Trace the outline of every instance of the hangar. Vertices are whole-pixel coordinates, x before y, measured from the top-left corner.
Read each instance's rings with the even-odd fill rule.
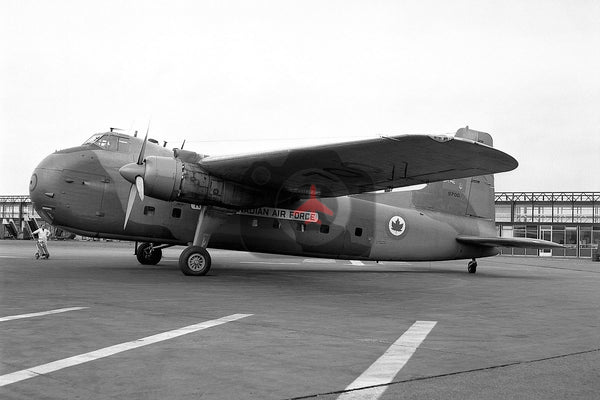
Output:
[[[532,238],[548,240],[565,245],[565,249],[546,249],[542,250],[514,248],[502,248],[501,253],[505,255],[518,255],[590,258],[598,251],[600,240],[600,192],[495,192],[495,212],[498,235],[502,237],[515,237]],[[10,238],[25,239],[31,238],[31,231],[36,228],[40,217],[35,211],[28,195],[6,195],[0,197],[0,216],[2,223],[0,230],[0,239]],[[55,236],[63,237],[65,233],[54,231]]]

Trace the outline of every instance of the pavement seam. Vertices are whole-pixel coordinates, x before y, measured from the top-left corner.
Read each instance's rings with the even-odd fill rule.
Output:
[[[533,360],[519,361],[492,366],[472,369],[422,377],[418,377],[409,379],[394,381],[384,384],[367,386],[348,390],[341,390],[314,394],[296,397],[286,398],[283,400],[300,400],[320,397],[321,396],[329,396],[381,387],[385,387],[405,383],[421,381],[465,374],[476,372],[486,371],[522,365],[534,364],[535,363],[564,358],[597,352],[600,352],[600,348],[589,350],[552,356]]]

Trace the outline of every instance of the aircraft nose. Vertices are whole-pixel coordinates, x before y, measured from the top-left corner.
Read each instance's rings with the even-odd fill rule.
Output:
[[[31,200],[38,214],[47,222],[52,223],[54,218],[54,212],[56,205],[57,198],[54,189],[62,171],[60,159],[59,155],[55,153],[48,156],[36,167],[31,176],[29,184],[29,191]]]

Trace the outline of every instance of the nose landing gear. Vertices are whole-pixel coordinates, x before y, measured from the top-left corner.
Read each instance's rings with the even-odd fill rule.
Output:
[[[477,263],[475,259],[473,258],[468,264],[468,273],[472,273],[472,274],[476,273],[477,265]]]

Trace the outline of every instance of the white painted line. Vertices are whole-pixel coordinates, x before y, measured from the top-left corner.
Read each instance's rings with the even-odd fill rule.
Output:
[[[192,325],[175,330],[162,333],[90,352],[56,361],[0,376],[0,387],[35,377],[53,372],[69,367],[81,364],[98,359],[110,356],[115,354],[171,339],[184,335],[244,318],[253,314],[234,314],[229,316]]]
[[[4,317],[0,317],[0,322],[19,319],[34,317],[47,315],[60,313],[84,309],[86,309],[89,307],[73,307],[69,308],[65,308],[52,310],[41,312],[25,314],[9,316]]]
[[[250,261],[246,262],[240,262],[240,264],[259,264],[272,265],[270,264],[277,265],[297,265],[300,263],[296,262],[279,262],[261,261]]]
[[[362,266],[365,264],[361,261],[355,260],[349,260],[352,265]]]
[[[417,321],[399,338],[389,347],[383,355],[370,366],[367,370],[348,386],[345,390],[351,390],[353,391],[342,393],[337,400],[361,399],[362,400],[369,399],[376,400],[385,392],[387,388],[386,384],[390,383],[408,361],[436,324],[436,321]],[[367,388],[363,390],[356,390],[354,389]]]
[[[336,263],[336,260],[332,259],[324,259],[316,258],[313,258],[309,259],[305,259],[304,258],[303,263],[307,263],[326,264],[332,264]]]

